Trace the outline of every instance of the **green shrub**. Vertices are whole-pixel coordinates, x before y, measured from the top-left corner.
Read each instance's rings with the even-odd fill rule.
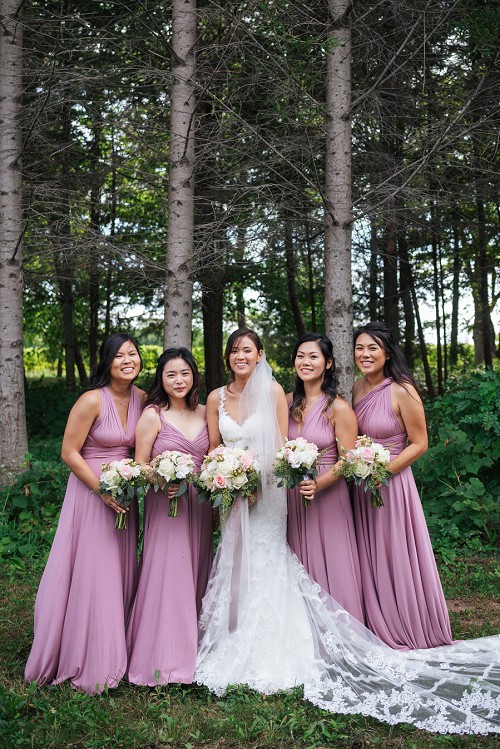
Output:
[[[54,536],[70,469],[59,459],[36,458],[28,454],[25,469],[11,486],[0,486],[0,562],[5,563],[10,571],[24,569],[27,563],[32,563],[36,566],[43,566]],[[48,452],[55,452],[55,447]]]
[[[420,491],[435,548],[456,546],[478,537],[491,543],[495,540],[500,522],[500,400],[500,373],[488,371],[482,373],[476,372],[454,385],[443,397],[435,399],[427,408],[429,431],[429,450],[414,466],[415,477]]]

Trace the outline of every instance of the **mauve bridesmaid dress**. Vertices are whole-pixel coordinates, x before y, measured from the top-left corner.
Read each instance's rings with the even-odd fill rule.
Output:
[[[361,576],[351,502],[345,479],[341,479],[318,493],[308,507],[303,506],[302,498],[297,488],[288,491],[287,539],[290,546],[310,575],[322,588],[353,616],[364,624]],[[313,406],[304,419],[300,436],[316,444],[320,450],[327,448],[327,452],[319,459],[319,476],[339,460],[335,435],[330,419],[323,413],[326,403],[326,397],[322,397]],[[297,438],[299,425],[290,415],[288,436],[291,440]]]
[[[125,628],[137,584],[137,544],[138,508],[135,500],[127,513],[127,530],[115,530],[116,513],[71,472],[55,536],[37,594],[34,618],[34,640],[25,671],[25,681],[56,684],[68,679],[74,688],[90,694],[100,693],[106,687],[116,687],[127,669],[127,656]],[[135,429],[142,407],[137,389],[133,386],[129,405],[126,429],[124,429],[110,392],[106,386],[101,391],[101,413],[92,426],[81,451],[81,455],[99,477],[103,462],[128,458],[135,441]]]
[[[370,496],[362,487],[353,486],[354,500],[353,505],[360,558],[367,626],[390,647],[401,650],[428,648],[453,643],[446,604],[420,499],[411,469],[407,467],[389,479],[389,486],[382,488],[384,507],[372,508]],[[391,377],[387,379],[358,401],[355,410],[360,432],[390,448],[391,458],[396,457],[407,445],[407,434],[402,432],[391,403]]]
[[[197,622],[213,559],[212,526],[212,514],[210,502],[199,503],[196,490],[190,485],[188,499],[184,495],[178,499],[178,517],[168,517],[168,498],[161,492],[148,491],[145,501],[144,524],[144,542],[138,589],[127,630],[127,642],[130,654],[128,680],[134,684],[154,686],[160,684],[192,682],[196,659],[198,634]],[[162,425],[152,450],[153,458],[167,450],[176,450],[191,454],[198,469],[208,449],[208,432],[205,424],[194,440],[189,440],[163,417],[163,412],[159,410]]]

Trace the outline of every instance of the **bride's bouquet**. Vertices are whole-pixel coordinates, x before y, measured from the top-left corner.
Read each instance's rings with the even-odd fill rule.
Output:
[[[322,454],[316,444],[312,443],[301,437],[295,439],[286,440],[283,446],[276,455],[273,465],[274,474],[278,481],[277,483],[278,487],[294,488],[298,486],[302,480],[315,479],[319,473],[316,465],[318,457]],[[303,505],[306,507],[310,505],[310,501],[303,496]]]
[[[109,462],[102,465],[102,471],[99,482],[99,494],[110,494],[113,498],[120,506],[125,508],[129,506],[135,495],[142,500],[149,485],[147,479],[142,470],[140,465],[131,459],[123,459]],[[117,513],[115,524],[115,528],[119,530],[126,530],[127,526],[126,513]]]
[[[343,477],[348,481],[352,481],[359,486],[363,481],[365,490],[370,492],[372,506],[378,508],[384,505],[381,492],[381,485],[388,485],[388,481],[392,474],[388,467],[390,460],[390,450],[364,435],[358,437],[354,448],[347,451],[345,456],[340,456],[341,466],[334,470],[335,474]]]
[[[250,450],[220,445],[206,455],[202,463],[200,473],[192,480],[199,493],[201,501],[210,501],[214,508],[221,507],[222,521],[226,520],[229,509],[238,495],[247,500],[253,496],[260,483],[260,468],[257,458]]]
[[[188,484],[193,482],[195,468],[195,464],[191,455],[174,450],[168,450],[153,458],[150,462],[150,471],[149,480],[152,485],[155,492],[162,491],[166,493],[170,485],[175,483],[180,485],[175,495],[169,502],[169,517],[177,517],[178,513],[178,498],[186,494],[188,488]]]

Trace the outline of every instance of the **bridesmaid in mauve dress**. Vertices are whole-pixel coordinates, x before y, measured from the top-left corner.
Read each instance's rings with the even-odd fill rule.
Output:
[[[210,571],[213,556],[211,507],[209,503],[199,504],[195,487],[189,486],[189,493],[178,498],[178,517],[169,517],[169,502],[179,487],[173,484],[165,493],[151,489],[146,496],[144,518],[144,541],[138,590],[127,629],[127,640],[130,656],[128,679],[134,684],[154,686],[160,684],[192,682],[197,652],[197,622]],[[198,469],[208,449],[208,435],[205,417],[205,406],[199,405],[198,394],[201,380],[196,363],[188,349],[171,347],[163,353],[158,362],[155,379],[149,393],[145,410],[137,426],[136,460],[145,462],[169,449],[191,454]]]
[[[297,374],[294,392],[288,395],[290,410],[288,437],[292,440],[299,436],[317,445],[320,450],[327,450],[318,461],[319,474],[316,479],[301,482],[300,487],[288,491],[287,541],[312,578],[353,616],[364,624],[361,576],[351,502],[346,482],[343,478],[336,478],[331,469],[338,461],[337,438],[344,449],[353,448],[357,434],[357,425],[353,410],[345,400],[338,396],[332,345],[329,337],[320,333],[307,333],[297,341],[292,357]],[[308,507],[303,506],[302,496],[312,501]]]
[[[410,466],[427,450],[427,434],[424,409],[413,379],[402,352],[395,343],[391,330],[384,323],[372,322],[354,331],[356,364],[364,376],[355,382],[353,393],[353,401],[360,431],[390,449],[391,456],[390,469],[394,475],[389,480],[389,487],[382,486],[383,507],[372,508],[370,495],[361,487],[354,486],[354,510],[361,566],[367,625],[384,642],[395,649],[404,650],[434,647],[453,643],[447,608],[420,499]]]
[[[115,512],[124,512],[109,494],[99,495],[98,488],[102,463],[129,457],[135,441],[135,430],[142,408],[143,393],[132,384],[140,371],[142,364],[137,343],[126,334],[115,333],[101,345],[100,358],[87,390],[76,402],[69,415],[62,446],[62,458],[71,471],[55,537],[37,595],[35,607],[34,640],[25,671],[25,681],[57,684],[68,679],[74,688],[89,694],[99,693],[106,687],[117,687],[127,668],[125,627],[137,584],[137,503],[133,501],[127,515],[127,530],[115,530]]]

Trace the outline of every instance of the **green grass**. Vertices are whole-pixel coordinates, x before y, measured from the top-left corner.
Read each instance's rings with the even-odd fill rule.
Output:
[[[150,689],[132,686],[124,682],[116,689],[95,698],[73,691],[67,683],[56,687],[36,688],[24,685],[22,675],[31,644],[33,605],[40,574],[28,568],[21,574],[2,575],[0,601],[0,748],[76,749],[117,747],[131,749],[186,749],[194,748],[225,749],[240,747],[247,749],[317,749],[334,747],[356,749],[428,749],[433,748],[466,749],[500,749],[500,737],[458,736],[438,736],[407,726],[390,727],[362,716],[338,716],[323,712],[303,700],[300,688],[287,693],[265,697],[242,687],[233,687],[224,698],[218,699],[204,688],[195,686],[171,686]],[[470,637],[490,634],[499,630],[500,616],[491,592],[497,578],[499,558],[459,559],[456,566],[445,565],[441,569],[447,597],[465,608],[451,616],[455,637]]]

